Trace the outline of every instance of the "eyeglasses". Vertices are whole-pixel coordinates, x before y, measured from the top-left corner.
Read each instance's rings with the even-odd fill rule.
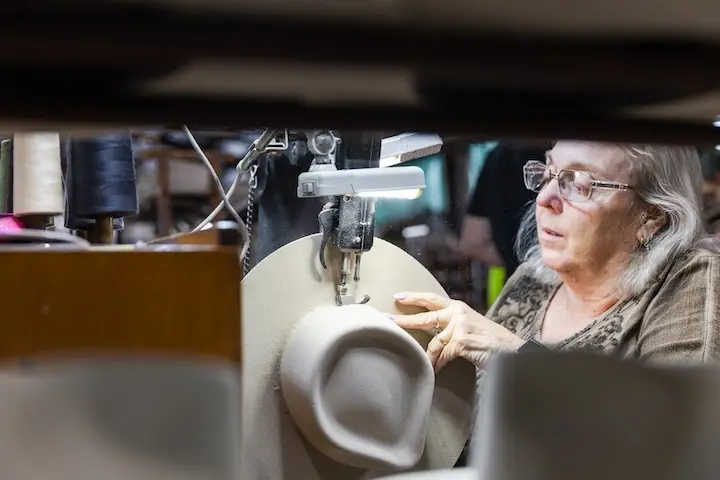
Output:
[[[526,163],[523,169],[525,187],[532,191],[539,192],[553,179],[557,179],[560,193],[566,200],[573,202],[582,202],[589,201],[594,196],[599,197],[595,192],[599,190],[607,192],[616,191],[626,191],[633,188],[627,184],[609,181],[594,180],[587,172],[566,169],[555,173],[551,172],[549,166],[541,162],[534,160]]]

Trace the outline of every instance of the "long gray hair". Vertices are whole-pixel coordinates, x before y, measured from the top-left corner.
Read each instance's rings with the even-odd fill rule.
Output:
[[[630,180],[637,198],[643,205],[645,212],[654,206],[665,214],[665,224],[652,238],[646,248],[635,248],[618,282],[617,288],[620,293],[632,297],[644,292],[657,278],[664,268],[686,252],[706,235],[701,215],[702,172],[698,154],[696,148],[655,145],[610,144],[621,149],[626,156],[630,172]],[[544,265],[538,240],[534,201],[529,207],[522,220],[515,244],[518,258],[527,263],[533,276],[549,283],[558,281],[557,273]]]

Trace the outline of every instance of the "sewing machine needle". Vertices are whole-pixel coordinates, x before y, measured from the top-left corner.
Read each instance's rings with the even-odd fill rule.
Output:
[[[361,253],[360,255],[359,253],[355,255],[354,276],[354,281],[359,281],[360,279],[360,273],[361,257]]]

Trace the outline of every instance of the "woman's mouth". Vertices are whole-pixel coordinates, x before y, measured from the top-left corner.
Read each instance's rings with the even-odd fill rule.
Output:
[[[563,238],[563,235],[556,231],[548,228],[542,228],[541,232],[541,236],[543,239],[552,241],[553,240],[557,240]]]

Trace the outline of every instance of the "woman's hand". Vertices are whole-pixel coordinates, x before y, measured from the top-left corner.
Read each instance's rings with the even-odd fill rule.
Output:
[[[435,335],[428,344],[427,354],[436,372],[450,361],[458,357],[462,357],[480,368],[484,366],[492,354],[505,351],[514,352],[524,341],[505,328],[471,309],[467,304],[431,293],[403,292],[393,296],[397,302],[404,305],[412,305],[425,308],[429,311],[413,315],[395,315],[391,316],[399,326],[405,329],[415,329],[424,331]]]

